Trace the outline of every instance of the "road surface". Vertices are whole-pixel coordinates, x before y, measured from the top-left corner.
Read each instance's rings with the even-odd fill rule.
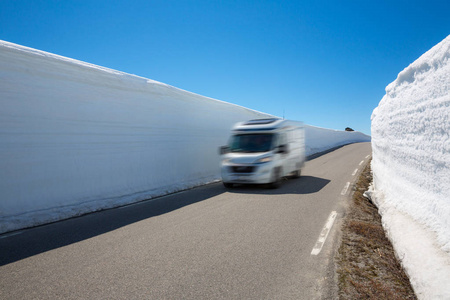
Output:
[[[280,189],[272,190],[254,186],[225,189],[220,182],[152,200],[0,236],[0,299],[316,299],[332,297],[336,291],[333,285],[333,257],[339,234],[339,226],[354,182],[371,155],[370,143],[358,143],[342,147],[307,162],[300,178],[284,181]]]

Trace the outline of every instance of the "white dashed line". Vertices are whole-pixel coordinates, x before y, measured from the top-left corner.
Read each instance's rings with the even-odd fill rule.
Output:
[[[352,176],[355,176],[358,171],[358,169],[355,169],[352,174]]]
[[[358,164],[361,166],[364,162],[365,161],[362,161]]]
[[[346,194],[348,189],[350,185],[350,182],[347,182],[345,186],[341,192],[341,195],[345,195]]]
[[[370,155],[368,155],[365,157],[366,159],[370,157]]]
[[[321,252],[322,248],[333,225],[337,215],[337,211],[332,211],[328,218],[326,223],[320,234],[320,235],[313,249],[312,250],[311,255],[317,255]]]

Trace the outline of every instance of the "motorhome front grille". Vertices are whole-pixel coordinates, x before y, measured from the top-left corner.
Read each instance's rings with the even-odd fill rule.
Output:
[[[235,173],[250,173],[254,172],[255,167],[253,166],[234,166],[230,167],[232,172]]]

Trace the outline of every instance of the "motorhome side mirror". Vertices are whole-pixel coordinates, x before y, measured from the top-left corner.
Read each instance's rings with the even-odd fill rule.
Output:
[[[288,149],[286,144],[282,145],[281,144],[278,148],[277,154],[278,153],[283,154],[288,153]]]
[[[219,154],[221,155],[225,154],[229,152],[229,147],[227,146],[221,146],[219,149]]]

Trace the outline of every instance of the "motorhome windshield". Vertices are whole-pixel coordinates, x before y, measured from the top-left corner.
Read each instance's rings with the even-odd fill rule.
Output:
[[[273,134],[241,134],[239,135],[232,135],[230,142],[230,152],[266,152],[272,149],[273,138]]]

